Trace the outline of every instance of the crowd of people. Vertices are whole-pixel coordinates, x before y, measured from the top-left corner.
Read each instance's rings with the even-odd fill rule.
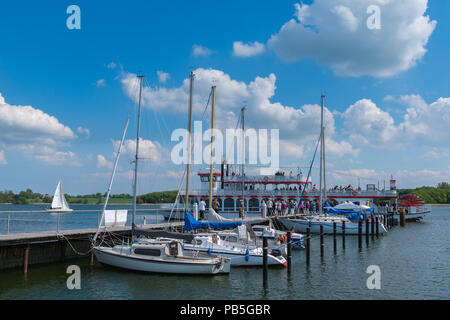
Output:
[[[305,201],[301,201],[300,206],[297,200],[287,200],[273,199],[268,199],[266,200],[262,200],[261,205],[262,210],[266,211],[267,216],[283,216],[297,214],[309,214],[318,213],[320,209],[319,200]],[[200,221],[201,220],[205,219],[206,203],[202,198],[199,204]],[[245,218],[244,203],[241,198],[238,203],[239,217],[241,218]],[[212,205],[213,208],[218,214],[220,210],[220,204],[218,200],[214,198]]]
[[[337,186],[337,185],[333,188],[328,191],[361,191],[361,189],[359,186],[356,190],[350,183],[349,185],[344,187],[340,186]]]
[[[307,201],[302,201],[299,205],[297,200],[287,200],[289,201],[274,199],[274,200],[270,199],[266,200],[262,200],[261,207],[262,205],[263,210],[267,210],[267,216],[283,216],[297,214],[307,214],[318,213],[320,209],[319,200]]]

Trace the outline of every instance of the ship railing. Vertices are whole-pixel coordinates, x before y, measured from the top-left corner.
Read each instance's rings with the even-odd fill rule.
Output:
[[[238,176],[234,175],[236,176],[231,176],[225,177],[225,182],[235,182],[235,183],[244,181],[247,182],[261,183],[262,182],[288,182],[292,181],[292,183],[296,182],[302,179],[302,177],[300,174],[299,176],[295,175],[275,176],[274,175],[268,176],[261,175],[253,176],[255,175],[249,176],[244,176],[244,179],[242,176]]]

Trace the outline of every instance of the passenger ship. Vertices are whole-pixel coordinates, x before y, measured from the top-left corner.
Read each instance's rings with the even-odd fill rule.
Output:
[[[217,199],[220,213],[237,213],[241,205],[241,199],[244,199],[244,211],[247,213],[261,213],[262,208],[261,205],[263,199],[267,203],[268,199],[275,200],[299,200],[302,193],[303,188],[306,188],[303,197],[304,201],[320,199],[320,192],[310,180],[306,182],[300,170],[296,173],[279,171],[274,175],[246,175],[242,176],[231,173],[226,164],[222,164],[220,172],[216,170],[213,174],[213,199]],[[327,199],[334,199],[338,203],[349,201],[359,204],[367,204],[368,201],[371,207],[375,209],[375,213],[384,213],[395,205],[397,200],[396,181],[391,179],[389,190],[375,188],[375,184],[367,184],[365,190],[360,189],[352,190],[327,190]],[[208,203],[210,179],[210,173],[198,172],[201,184],[199,189],[189,191],[189,202],[192,209],[193,203],[198,203],[203,199]],[[186,192],[185,190],[180,190],[180,202],[184,203]]]

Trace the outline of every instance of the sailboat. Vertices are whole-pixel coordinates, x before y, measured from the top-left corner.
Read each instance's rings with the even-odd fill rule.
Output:
[[[47,212],[54,213],[65,213],[74,211],[68,206],[68,205],[63,193],[62,184],[60,179],[56,188],[51,205],[51,208],[46,210]]]
[[[178,240],[174,239],[144,240],[138,239],[139,235],[147,233],[136,228],[135,221],[137,198],[137,184],[139,157],[139,145],[141,110],[141,103],[143,80],[143,75],[138,76],[140,82],[138,120],[137,128],[134,176],[133,195],[133,203],[131,229],[131,243],[116,245],[112,247],[96,245],[96,240],[100,229],[100,225],[97,233],[93,240],[93,251],[97,259],[100,263],[124,269],[147,272],[175,274],[201,274],[210,275],[230,272],[231,260],[227,258],[195,253],[185,252]],[[109,194],[117,165],[118,159],[125,135],[124,131],[112,175],[108,192]],[[104,220],[106,204],[105,204],[101,221]]]

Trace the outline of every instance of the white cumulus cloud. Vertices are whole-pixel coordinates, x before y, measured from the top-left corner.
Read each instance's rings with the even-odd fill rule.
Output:
[[[285,23],[277,34],[272,35],[268,42],[268,47],[274,51],[279,58],[288,61],[293,61],[311,57],[320,64],[330,67],[336,74],[346,76],[357,76],[368,75],[376,77],[389,77],[412,68],[425,55],[427,42],[435,28],[437,22],[426,15],[428,0],[320,0],[316,0],[311,4],[295,4],[296,12],[294,18]],[[371,17],[367,12],[367,8],[373,4],[380,8],[381,29],[368,29],[367,20]]]
[[[212,51],[209,49],[203,46],[199,45],[193,45],[192,54],[195,57],[204,56],[208,56],[212,54]]]
[[[159,71],[158,69],[157,74],[159,82],[164,83],[168,80],[170,79],[170,74],[166,72],[162,71]]]
[[[112,162],[108,161],[103,155],[99,154],[98,156],[97,154],[97,167],[100,168],[112,169],[113,165]]]
[[[153,162],[154,163],[158,163],[162,161],[168,152],[164,149],[158,141],[153,141],[140,138],[139,143],[139,158],[144,160]],[[122,148],[122,153],[130,155],[134,157],[136,150],[136,141],[134,140],[128,139],[124,141]],[[113,140],[113,146],[115,150],[118,150],[120,143],[120,141]]]
[[[258,76],[248,83],[233,79],[227,74],[221,70],[200,68],[194,71],[195,77],[194,103],[193,108],[195,115],[199,116],[203,114],[206,101],[210,93],[212,84],[216,85],[216,128],[222,129],[235,128],[241,107],[246,104],[246,128],[265,129],[278,129],[280,138],[283,142],[284,151],[280,149],[280,153],[285,152],[293,157],[301,154],[301,144],[310,143],[317,140],[320,132],[320,106],[316,104],[312,105],[308,104],[297,107],[287,106],[273,100],[276,92],[276,77],[273,73],[265,77]],[[143,103],[145,107],[167,112],[168,113],[186,113],[188,105],[189,93],[189,78],[185,78],[181,86],[172,88],[150,87],[143,87]],[[136,74],[124,73],[122,79],[123,89],[130,98],[136,101],[138,96],[136,92]],[[357,155],[358,151],[353,148],[349,142],[336,142],[330,139],[330,154],[335,153]],[[335,132],[334,114],[326,106],[323,114],[328,138],[333,139]]]
[[[242,43],[241,41],[237,41],[233,43],[233,55],[237,57],[250,57],[255,56],[261,54],[265,51],[265,45],[261,43],[257,42],[251,42],[247,44]]]

